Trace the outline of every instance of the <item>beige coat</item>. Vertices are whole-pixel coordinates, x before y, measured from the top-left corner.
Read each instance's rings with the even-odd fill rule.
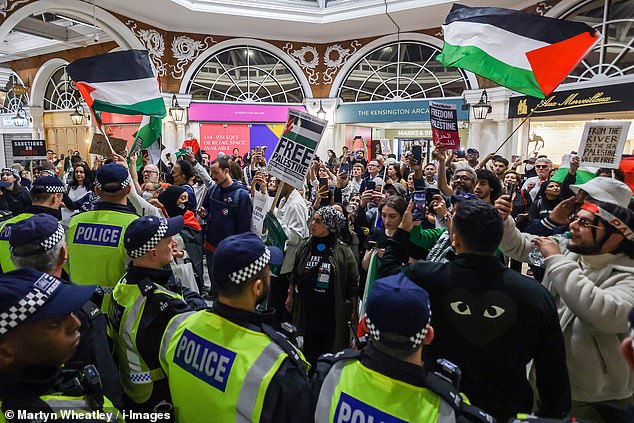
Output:
[[[568,252],[548,257],[545,261],[545,273],[543,284],[553,296],[557,304],[560,323],[563,332],[573,400],[591,402],[628,398],[634,391],[634,376],[625,363],[619,351],[619,345],[628,332],[628,313],[634,306],[634,260],[622,254],[583,255]],[[509,218],[504,222],[504,236],[499,249],[516,260],[525,261],[532,248],[531,240],[534,236],[521,233],[515,228],[513,220]]]

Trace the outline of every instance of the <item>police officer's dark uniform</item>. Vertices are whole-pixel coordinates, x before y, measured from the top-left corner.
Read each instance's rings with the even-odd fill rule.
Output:
[[[346,350],[337,354],[326,354],[319,359],[313,382],[313,396],[316,400],[315,423],[336,422],[382,421],[399,422],[495,422],[494,418],[475,407],[466,404],[458,390],[446,379],[429,371],[426,367],[408,362],[388,352],[397,350],[402,357],[417,354],[422,363],[422,343],[429,344],[434,333],[430,329],[431,312],[427,293],[401,274],[375,281],[367,301],[366,314],[371,339],[369,344],[361,351]]]
[[[61,367],[64,355],[71,354],[76,344],[68,342],[78,335],[79,321],[71,314],[87,302],[95,290],[96,286],[78,286],[66,284],[50,275],[30,269],[21,269],[0,275],[0,406],[0,422],[11,421],[38,421],[37,417],[20,416],[20,412],[47,412],[70,410],[83,415],[93,412],[85,421],[100,422],[118,422],[117,411],[101,391],[99,374],[92,365],[80,371]],[[63,338],[53,337],[49,334],[58,325],[63,333]],[[47,344],[42,340],[50,341],[53,345]],[[49,421],[53,420],[48,413]]]
[[[44,203],[37,201],[38,197],[42,194],[48,194],[47,199],[56,194],[60,194],[60,200],[66,188],[61,180],[54,176],[41,176],[34,180],[31,192],[32,200],[32,204],[25,209],[24,213],[12,217],[0,223],[0,267],[3,272],[8,272],[16,269],[11,261],[9,249],[9,239],[13,225],[34,215],[43,213],[48,214],[59,220],[61,219],[61,213],[59,207],[55,208],[47,207]]]
[[[124,244],[128,254],[134,261],[129,265],[128,271],[115,286],[108,313],[119,369],[119,376],[126,395],[126,407],[138,411],[168,411],[172,409],[166,377],[159,363],[159,347],[162,335],[170,319],[176,315],[198,309],[197,305],[190,308],[182,293],[182,287],[178,287],[173,284],[173,274],[169,267],[173,246],[164,242],[161,246],[161,256],[166,254],[166,258],[153,261],[150,266],[146,260],[158,247],[160,242],[166,239],[175,243],[171,238],[183,229],[184,221],[182,216],[166,219],[150,216],[144,216],[131,223],[126,230],[124,237]]]
[[[123,391],[117,375],[117,367],[112,356],[107,336],[107,325],[105,316],[95,302],[99,303],[101,299],[97,291],[93,296],[94,301],[88,301],[74,312],[81,323],[80,333],[81,339],[73,357],[64,367],[81,370],[87,365],[94,364],[100,374],[104,393],[116,406],[121,406]],[[61,225],[54,217],[48,214],[38,214],[14,224],[9,241],[12,259],[18,258],[29,262],[30,266],[47,273],[53,270],[40,267],[46,265],[37,259],[53,249],[64,237],[64,230]],[[65,284],[71,284],[61,279]]]
[[[259,313],[255,311],[255,300],[249,291],[258,280],[268,286],[268,274],[266,280],[257,277],[268,264],[281,265],[284,257],[279,249],[266,246],[253,232],[228,237],[220,242],[213,258],[214,280],[217,285],[219,297],[211,310],[176,316],[170,323],[161,342],[161,364],[168,377],[172,398],[179,422],[198,422],[209,418],[216,422],[310,422],[310,386],[306,373],[308,365],[298,351],[281,335],[272,329],[273,312]],[[241,309],[224,304],[224,293],[233,288],[236,297],[248,304]],[[234,288],[241,285],[240,291]]]

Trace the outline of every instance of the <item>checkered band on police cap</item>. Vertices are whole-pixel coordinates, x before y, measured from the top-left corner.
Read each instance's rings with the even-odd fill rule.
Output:
[[[45,192],[48,193],[64,193],[66,192],[66,188],[63,186],[45,186]]]
[[[122,190],[126,188],[130,185],[132,184],[132,180],[130,176],[128,176],[124,181],[120,183],[120,187],[118,191]],[[102,189],[102,184],[97,180],[94,181],[94,186],[97,188]]]
[[[10,168],[5,168],[7,167],[0,169],[0,173],[4,174],[5,173],[10,173],[18,180],[20,180],[21,179],[20,174],[16,169]]]
[[[65,236],[65,231],[61,224],[58,223],[56,230],[45,239],[38,244],[34,244],[19,246],[16,253],[16,247],[10,244],[9,248],[12,255],[19,257],[26,257],[46,253],[55,247]]]
[[[36,288],[30,292],[15,305],[5,312],[0,314],[0,336],[5,334],[27,319],[40,309],[45,304],[49,297],[46,293]]]
[[[168,231],[168,225],[167,221],[162,220],[159,224],[159,226],[156,232],[140,247],[134,250],[128,251],[128,255],[132,258],[137,258],[141,257],[146,254],[151,250],[158,245]]]
[[[270,250],[266,247],[264,254],[255,261],[250,264],[244,268],[229,274],[228,276],[231,281],[238,285],[247,281],[255,276],[269,263],[270,259]]]
[[[408,337],[408,339],[411,343],[411,349],[415,349],[419,347],[423,342],[428,330],[431,320],[431,310],[429,307],[429,320],[425,324],[421,330],[412,336]],[[373,340],[378,341],[384,343],[389,346],[393,346],[394,341],[390,340],[382,339],[382,335],[380,330],[373,324],[370,318],[366,314],[365,316],[368,329],[370,335]],[[399,335],[398,333],[393,335]]]

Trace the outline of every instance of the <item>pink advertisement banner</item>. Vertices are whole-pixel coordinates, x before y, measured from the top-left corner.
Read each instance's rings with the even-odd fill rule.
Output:
[[[281,122],[286,122],[289,108],[301,111],[305,111],[304,106],[277,106],[265,105],[243,104],[219,104],[191,103],[189,110],[189,120],[194,121],[239,122],[264,122],[268,123]]]

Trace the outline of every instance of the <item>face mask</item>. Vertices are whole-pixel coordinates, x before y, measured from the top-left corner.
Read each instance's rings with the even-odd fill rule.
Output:
[[[181,203],[183,204],[179,204],[177,207],[182,210],[185,210],[186,208],[186,203]]]
[[[153,198],[153,194],[151,192],[147,191],[143,191],[142,194],[142,198],[148,201]]]
[[[525,170],[528,171],[530,171],[534,169],[534,165],[530,164],[526,164],[525,166]]]

